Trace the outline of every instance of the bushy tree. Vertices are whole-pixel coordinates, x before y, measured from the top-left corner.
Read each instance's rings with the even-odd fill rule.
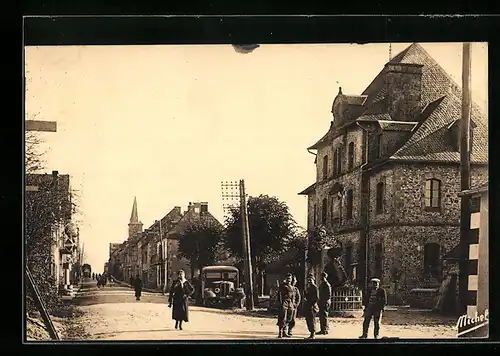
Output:
[[[287,205],[283,202],[274,197],[266,195],[261,195],[257,197],[249,197],[247,204],[248,216],[250,235],[250,243],[253,273],[255,278],[259,275],[267,263],[274,261],[286,251],[292,238],[295,234],[297,225],[291,214]],[[239,207],[231,208],[226,223],[226,227],[224,237],[224,245],[237,260],[243,260],[244,254],[242,232],[242,221]]]
[[[25,250],[26,262],[41,294],[43,300],[49,311],[53,312],[61,306],[58,296],[58,287],[55,283],[52,269],[53,263],[53,255],[52,250],[56,242],[53,236],[53,229],[61,228],[70,218],[75,206],[69,196],[69,186],[63,185],[59,186],[56,181],[49,183],[45,180],[33,178],[34,176],[26,176],[34,180],[31,184],[39,186],[39,191],[27,191],[25,195]],[[25,156],[26,174],[33,174],[43,170],[43,154],[39,149],[40,141],[36,133],[28,132],[26,136]],[[28,289],[26,295],[27,311],[32,313],[35,309],[33,302],[33,291]]]
[[[221,237],[223,232],[223,228],[221,224],[214,219],[207,217],[198,217],[190,220],[180,233],[179,246],[178,248],[180,257],[184,257],[189,261],[191,268],[191,274],[194,278],[194,268],[202,269],[202,267],[215,264],[219,253]]]

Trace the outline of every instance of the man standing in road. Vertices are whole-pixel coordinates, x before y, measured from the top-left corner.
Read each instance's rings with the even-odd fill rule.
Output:
[[[297,278],[294,274],[292,281],[292,286],[294,291],[293,298],[293,308],[291,314],[289,315],[288,326],[288,336],[292,337],[292,331],[296,323],[295,321],[300,303],[301,299],[301,294],[299,290],[296,286],[297,282]]]
[[[310,333],[309,339],[313,339],[315,336],[315,314],[319,311],[318,306],[319,294],[317,286],[316,286],[314,277],[311,273],[307,278],[308,286],[305,292],[304,299],[304,314],[306,321],[308,329]]]
[[[319,308],[320,330],[317,335],[327,335],[329,331],[328,318],[331,304],[332,290],[331,286],[327,279],[328,276],[326,272],[321,272],[321,282],[319,286],[319,300],[318,304]]]
[[[371,288],[369,292],[370,293],[366,293],[365,301],[363,329],[363,334],[358,338],[362,339],[366,339],[368,335],[368,331],[370,322],[373,316],[374,324],[374,338],[377,339],[379,335],[380,326],[379,323],[382,312],[387,302],[387,298],[386,291],[380,287],[380,280],[377,278],[372,278],[371,281]]]
[[[278,338],[287,337],[291,336],[287,334],[286,329],[287,323],[289,319],[293,312],[294,302],[294,288],[292,285],[293,278],[291,274],[287,274],[286,278],[280,286],[278,291],[277,300],[279,309],[278,316],[278,321],[277,323],[279,330]]]

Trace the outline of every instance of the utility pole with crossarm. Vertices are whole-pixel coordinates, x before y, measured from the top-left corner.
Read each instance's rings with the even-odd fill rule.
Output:
[[[244,262],[246,289],[245,293],[246,295],[246,306],[247,310],[254,310],[254,297],[252,265],[250,241],[250,236],[246,195],[244,181],[243,179],[238,182],[221,182],[222,196],[222,200],[229,199],[227,200],[239,199],[240,203],[240,209],[242,228],[243,248],[244,254],[243,258]]]

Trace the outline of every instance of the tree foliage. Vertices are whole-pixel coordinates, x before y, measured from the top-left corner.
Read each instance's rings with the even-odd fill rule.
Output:
[[[190,261],[191,268],[202,268],[202,267],[215,264],[219,253],[221,237],[223,232],[223,228],[219,222],[209,217],[202,217],[198,218],[190,219],[186,226],[182,230],[180,234],[179,245],[178,249],[180,257],[184,257]]]
[[[265,264],[274,260],[287,250],[290,242],[296,231],[296,223],[289,211],[288,207],[284,202],[280,201],[275,197],[271,197],[267,195],[261,195],[257,197],[249,197],[247,204],[252,262],[254,269],[261,269]],[[231,253],[235,257],[240,260],[244,257],[243,241],[242,236],[242,221],[239,207],[231,209],[226,222],[226,228],[224,238],[224,245]]]

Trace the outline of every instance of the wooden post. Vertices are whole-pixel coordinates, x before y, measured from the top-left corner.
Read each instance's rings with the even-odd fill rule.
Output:
[[[470,177],[471,173],[470,160],[470,130],[471,98],[470,86],[471,78],[471,44],[466,41],[463,45],[463,62],[462,85],[462,116],[460,122],[460,165],[461,191],[470,190]],[[468,275],[468,236],[470,224],[470,199],[469,195],[462,195],[461,200],[460,241],[460,246],[461,256],[459,266],[459,285],[460,307],[463,314],[467,309]]]
[[[253,280],[250,237],[248,214],[246,202],[246,195],[244,183],[244,180],[240,180],[240,207],[241,211],[242,223],[242,229],[244,253],[245,269],[247,277],[247,297],[246,304],[247,310],[254,310],[254,299]]]

